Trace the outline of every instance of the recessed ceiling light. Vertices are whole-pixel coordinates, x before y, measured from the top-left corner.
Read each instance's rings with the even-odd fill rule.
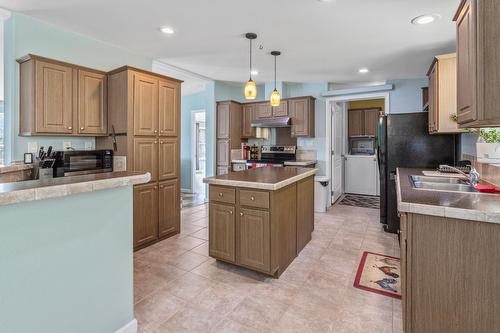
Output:
[[[252,70],[251,73],[251,75],[258,75],[259,73],[260,72],[256,70]]]
[[[429,24],[441,18],[442,17],[438,14],[427,14],[425,15],[421,15],[416,17],[411,20],[411,23],[417,25],[422,25]]]
[[[161,27],[160,30],[162,33],[167,34],[174,34],[174,32],[173,28],[169,27]]]
[[[366,68],[362,68],[358,70],[359,73],[364,74],[368,73],[369,71],[370,70]]]

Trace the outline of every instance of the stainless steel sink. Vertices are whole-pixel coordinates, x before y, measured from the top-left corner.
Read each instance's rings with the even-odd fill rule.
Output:
[[[417,189],[428,190],[440,191],[459,192],[478,192],[475,188],[463,180],[451,177],[434,177],[418,176],[414,175],[410,176],[411,182],[413,187]]]

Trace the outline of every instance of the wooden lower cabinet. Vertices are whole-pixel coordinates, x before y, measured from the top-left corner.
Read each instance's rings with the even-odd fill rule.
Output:
[[[212,222],[209,226],[209,255],[230,262],[235,262],[235,239],[234,235],[235,231],[235,207],[230,205],[220,204],[211,204],[209,208],[209,218]]]
[[[179,183],[177,179],[174,180],[161,182],[159,184],[158,204],[159,214],[158,220],[159,232],[159,237],[162,238],[180,232],[180,204],[179,200],[180,196]]]
[[[270,229],[269,212],[258,210],[241,208],[239,214],[238,222],[239,236],[240,264],[252,268],[264,271],[270,271]]]
[[[500,224],[408,213],[403,213],[401,217],[401,272],[404,331],[408,333],[451,332],[457,333],[480,332],[500,332],[500,317],[498,313],[500,302],[498,295],[500,288],[500,266],[497,261],[500,250]]]
[[[297,202],[300,203],[297,207],[297,251],[298,253],[308,244],[311,239],[311,234],[314,228],[314,182],[312,178],[309,178],[305,180],[297,183]]]
[[[151,184],[134,186],[134,196],[133,200],[134,210],[133,214],[134,218],[134,235],[133,240],[134,248],[140,247],[155,241],[158,239],[158,187],[156,183]]]

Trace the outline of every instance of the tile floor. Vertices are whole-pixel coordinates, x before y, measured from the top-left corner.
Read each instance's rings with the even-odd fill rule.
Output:
[[[325,332],[375,332],[379,333],[402,332],[401,301],[354,288],[352,286],[362,252],[366,250],[399,257],[399,249],[395,235],[384,233],[378,221],[378,211],[374,209],[337,205],[324,214],[315,214],[315,229],[312,240],[278,280],[237,267],[218,262],[208,256],[207,213],[208,206],[204,205],[182,210],[181,234],[134,253],[135,315],[139,323],[139,332]]]

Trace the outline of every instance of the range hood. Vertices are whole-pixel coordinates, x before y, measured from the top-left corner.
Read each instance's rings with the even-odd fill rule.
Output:
[[[260,128],[279,128],[290,127],[291,125],[291,118],[289,117],[274,117],[276,118],[266,119],[257,119],[253,121],[252,120],[251,127]]]

